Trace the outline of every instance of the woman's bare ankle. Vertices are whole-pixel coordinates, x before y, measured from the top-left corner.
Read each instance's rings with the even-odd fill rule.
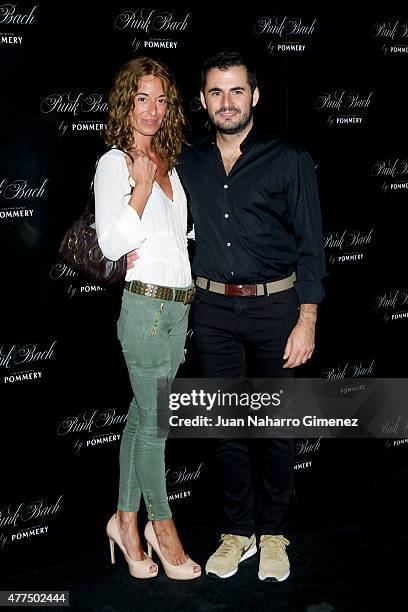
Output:
[[[127,511],[117,510],[116,514],[117,518],[117,521],[122,528],[134,527],[137,531],[137,512],[133,512]]]
[[[159,544],[161,550],[167,560],[174,565],[178,565],[182,564],[187,560],[187,556],[185,552],[182,544],[179,538],[177,530],[172,517],[171,518],[153,522],[154,528]]]
[[[176,528],[174,522],[173,517],[169,517],[168,519],[157,520],[153,520],[152,522],[154,529],[156,533],[171,533],[176,532]]]

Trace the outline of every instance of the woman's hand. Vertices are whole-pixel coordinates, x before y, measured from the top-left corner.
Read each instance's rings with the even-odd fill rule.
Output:
[[[125,157],[129,173],[135,182],[135,186],[130,197],[129,204],[141,218],[143,214],[146,204],[151,194],[157,168],[157,166],[143,151],[135,149],[131,151],[133,162],[127,154]]]
[[[141,191],[150,195],[155,178],[157,166],[142,150],[133,150],[131,154],[133,158],[133,162],[127,154],[126,157],[126,161],[130,176],[135,180],[135,184]]]

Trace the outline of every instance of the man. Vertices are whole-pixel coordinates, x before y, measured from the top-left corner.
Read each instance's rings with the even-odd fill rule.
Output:
[[[317,306],[325,296],[321,280],[326,275],[320,211],[313,161],[307,152],[282,140],[265,138],[255,131],[253,112],[260,96],[255,73],[238,53],[221,52],[206,61],[202,69],[201,101],[216,131],[197,147],[185,147],[178,171],[188,196],[195,229],[196,249],[192,269],[196,279],[197,292],[192,308],[193,337],[201,374],[205,378],[242,378],[248,376],[275,378],[293,377],[295,367],[305,363],[313,354]],[[216,453],[223,484],[223,507],[226,523],[220,546],[207,561],[206,573],[225,579],[236,573],[239,563],[257,553],[255,530],[260,539],[259,579],[283,581],[290,575],[290,565],[286,550],[289,541],[286,537],[289,505],[293,485],[294,439],[257,439],[254,470],[258,483],[253,482],[249,449],[246,440],[222,439],[216,441]]]

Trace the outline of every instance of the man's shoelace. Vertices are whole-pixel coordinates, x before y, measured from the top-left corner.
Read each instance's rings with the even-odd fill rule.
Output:
[[[260,544],[260,547],[263,548],[263,557],[265,560],[272,559],[282,560],[286,551],[286,546],[290,543],[287,539],[280,535],[278,536],[271,536],[265,539],[265,537]]]
[[[221,537],[222,544],[221,545],[217,552],[217,556],[225,556],[232,552],[239,552],[240,554],[242,548],[242,544],[241,544],[238,536],[231,534],[222,534]]]

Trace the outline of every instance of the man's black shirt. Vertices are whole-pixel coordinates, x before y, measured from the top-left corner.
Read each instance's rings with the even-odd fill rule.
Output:
[[[177,170],[186,192],[195,229],[196,249],[192,269],[194,275],[225,283],[243,284],[262,283],[285,278],[295,271],[297,275],[295,287],[301,303],[319,303],[325,295],[321,280],[325,275],[325,261],[320,208],[313,161],[308,152],[281,139],[262,139],[253,128],[241,145],[242,153],[227,176],[225,172],[220,152],[214,138],[209,137],[194,147],[184,146]]]

